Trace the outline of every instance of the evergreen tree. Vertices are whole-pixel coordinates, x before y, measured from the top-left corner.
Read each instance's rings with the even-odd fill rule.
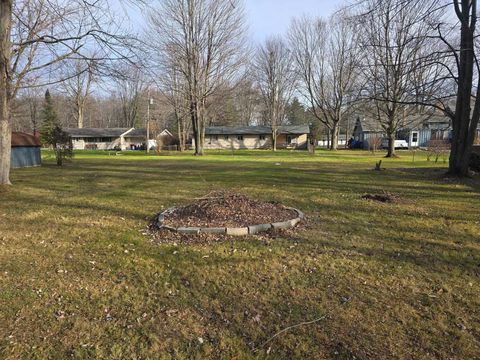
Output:
[[[59,127],[58,118],[54,108],[52,99],[48,88],[45,93],[45,98],[43,106],[41,113],[42,123],[41,130],[41,134],[42,142],[46,145],[53,145],[54,141],[53,140],[53,136],[54,130],[58,125]]]
[[[286,110],[287,120],[288,118],[288,123],[292,125],[304,125],[308,123],[306,111],[304,107],[300,102],[296,96],[287,106]]]
[[[62,130],[57,115],[53,106],[53,102],[48,89],[45,94],[45,99],[41,113],[42,117],[41,136],[43,144],[50,146],[53,148],[58,166],[62,166],[65,159],[73,157],[73,146],[70,136]]]

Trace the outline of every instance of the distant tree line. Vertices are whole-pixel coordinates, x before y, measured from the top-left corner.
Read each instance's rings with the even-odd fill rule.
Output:
[[[142,127],[146,125],[147,104],[151,104],[152,127],[166,127],[178,135],[180,148],[184,149],[191,133],[195,141],[195,155],[202,155],[206,127],[212,125],[246,125],[263,124],[271,126],[273,141],[281,124],[307,124],[318,133],[328,136],[331,150],[337,149],[340,134],[352,130],[354,119],[360,112],[374,120],[387,136],[389,141],[387,156],[395,156],[395,135],[406,120],[416,115],[444,114],[452,121],[453,134],[449,173],[460,176],[468,176],[468,161],[480,115],[478,41],[476,0],[362,0],[340,9],[327,19],[308,16],[293,19],[288,34],[272,36],[260,44],[253,44],[248,38],[243,0],[178,0],[122,1],[125,8],[140,7],[147,16],[145,31],[135,34],[120,24],[129,23],[113,11],[114,7],[108,0],[90,2],[83,0],[0,0],[0,184],[9,184],[10,136],[12,130],[36,131],[41,128],[40,108],[46,89],[50,90],[53,105],[57,110],[59,123],[65,127]]]

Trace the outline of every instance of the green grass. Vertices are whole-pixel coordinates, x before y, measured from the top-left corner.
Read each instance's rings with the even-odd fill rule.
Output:
[[[480,357],[480,187],[478,178],[461,182],[442,179],[445,163],[427,162],[423,153],[402,153],[399,159],[384,159],[385,172],[371,171],[382,155],[358,151],[320,152],[313,156],[303,152],[227,151],[209,153],[203,158],[168,153],[162,156],[135,154],[110,155],[100,152],[81,152],[64,168],[56,167],[50,154],[44,153],[44,167],[12,171],[13,187],[0,191],[0,359],[32,358],[37,359],[96,358],[128,359],[189,358],[251,359],[336,358],[471,359]],[[239,190],[264,200],[275,200],[304,210],[309,219],[308,226],[290,238],[243,238],[211,244],[154,244],[144,232],[149,219],[163,208],[187,202],[216,188]],[[389,191],[401,197],[400,203],[384,204],[361,200],[361,194]],[[324,316],[324,320],[287,330],[262,347],[262,343],[284,328]]]

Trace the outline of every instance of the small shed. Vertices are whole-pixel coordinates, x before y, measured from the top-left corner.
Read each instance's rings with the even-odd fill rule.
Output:
[[[41,143],[39,137],[29,134],[21,132],[13,132],[11,142],[11,168],[18,168],[40,166],[41,164]]]

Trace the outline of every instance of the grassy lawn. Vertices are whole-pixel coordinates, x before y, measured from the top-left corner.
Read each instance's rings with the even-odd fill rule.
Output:
[[[480,180],[450,181],[441,178],[445,164],[428,162],[423,154],[401,153],[401,158],[382,161],[386,171],[371,171],[381,155],[358,151],[320,152],[314,156],[301,152],[212,152],[201,158],[185,155],[146,156],[139,154],[112,155],[89,152],[78,153],[72,164],[59,169],[47,153],[42,167],[12,171],[13,187],[0,190],[0,359],[36,358],[41,359],[90,358],[135,359],[182,358],[259,359],[327,358],[358,359],[386,358],[465,359],[480,358]],[[310,221],[294,238],[242,238],[211,244],[154,244],[144,232],[149,219],[163,208],[184,203],[217,188],[237,189],[259,199],[275,200],[304,210]],[[399,203],[385,204],[362,200],[361,195],[385,190],[402,197]],[[323,320],[292,328],[270,339],[284,328],[319,318]]]

